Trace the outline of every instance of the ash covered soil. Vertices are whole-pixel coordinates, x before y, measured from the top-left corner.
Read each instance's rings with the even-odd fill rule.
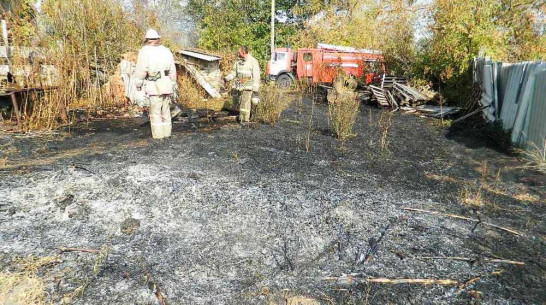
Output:
[[[477,137],[450,133],[438,121],[402,113],[394,113],[388,136],[388,153],[381,153],[379,119],[388,113],[362,105],[353,136],[342,150],[331,132],[326,105],[318,104],[312,109],[309,102],[286,109],[277,125],[212,125],[204,123],[175,123],[171,139],[155,141],[141,119],[106,120],[81,124],[51,136],[0,135],[0,156],[6,164],[0,169],[0,273],[20,272],[17,262],[22,258],[56,257],[55,261],[39,268],[34,275],[43,281],[47,302],[83,304],[160,304],[162,298],[168,304],[297,304],[298,300],[305,304],[463,304],[543,304],[546,300],[546,178],[521,167],[521,161],[495,150]],[[457,280],[457,285],[373,283],[365,281],[372,278]],[[404,210],[405,207],[468,216],[477,222],[440,215]],[[81,252],[58,252],[58,246],[102,250],[101,254]],[[491,261],[490,259],[522,261],[524,266]],[[470,261],[424,257],[464,257]],[[520,235],[484,224],[507,227]]]

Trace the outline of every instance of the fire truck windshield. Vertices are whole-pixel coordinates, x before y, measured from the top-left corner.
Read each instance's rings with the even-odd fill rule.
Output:
[[[274,53],[273,56],[273,61],[283,61],[286,57],[286,53]]]

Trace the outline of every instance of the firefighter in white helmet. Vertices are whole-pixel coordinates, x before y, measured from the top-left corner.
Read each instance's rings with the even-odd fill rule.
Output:
[[[144,90],[150,101],[150,111],[149,111],[152,136],[155,139],[162,139],[170,136],[172,127],[171,123],[170,104],[172,98],[176,90],[176,82],[177,74],[173,55],[171,51],[160,44],[160,36],[157,31],[150,29],[146,32],[145,39],[145,46],[140,49],[135,70],[135,81],[137,90]]]
[[[260,83],[260,69],[258,61],[249,53],[246,46],[240,46],[238,50],[238,60],[234,65],[233,69],[225,78],[226,82],[235,79],[233,89],[237,91],[235,93],[234,91],[235,103],[239,105],[239,119],[241,123],[248,122],[250,118],[251,106],[252,103],[256,104],[259,100],[258,95]]]

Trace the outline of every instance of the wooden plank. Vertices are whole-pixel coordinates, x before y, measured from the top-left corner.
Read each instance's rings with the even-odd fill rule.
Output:
[[[189,73],[197,82],[211,97],[216,98],[220,98],[221,96],[219,92],[210,84],[208,82],[198,69],[197,69],[192,65],[188,63],[185,60],[180,62]]]
[[[13,107],[15,114],[16,114],[17,124],[19,127],[21,124],[21,114],[19,108],[19,107],[16,96],[15,97],[15,92],[11,92],[10,94]]]
[[[214,118],[214,121],[218,123],[227,123],[236,122],[237,120],[237,116],[223,116],[225,117],[220,117]]]

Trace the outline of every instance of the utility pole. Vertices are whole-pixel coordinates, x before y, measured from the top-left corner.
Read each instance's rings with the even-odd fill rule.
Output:
[[[271,33],[270,52],[272,56],[275,48],[275,0],[271,0]]]

